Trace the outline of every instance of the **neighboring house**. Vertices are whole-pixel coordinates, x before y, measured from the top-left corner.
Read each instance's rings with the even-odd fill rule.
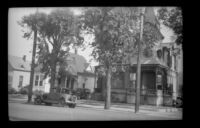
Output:
[[[30,62],[26,60],[26,56],[23,56],[23,58],[18,57],[9,55],[8,58],[8,86],[11,87],[15,88],[17,91],[22,87],[29,85],[30,73],[30,68],[31,70],[30,63]]]
[[[48,78],[44,79],[43,80],[44,74],[40,73],[40,70],[42,65],[40,65],[35,68],[34,76],[33,87],[33,91],[37,90],[41,90],[47,93],[47,91],[48,93],[50,88],[49,79],[51,78],[47,77]]]
[[[89,88],[92,92],[94,88],[94,72],[93,74],[86,71],[86,70],[89,65],[84,57],[80,55],[72,53],[70,53],[70,54],[66,59],[66,61],[68,65],[66,65],[65,70],[71,72],[71,75],[69,75],[65,78],[58,78],[58,84],[57,86],[70,88],[71,89],[76,90],[76,88],[83,88],[83,83],[85,83],[85,88]],[[43,79],[44,74],[42,74],[40,70],[42,66],[43,65],[39,65],[39,66],[35,68],[34,83],[33,90],[41,90],[45,92],[49,92],[50,90],[50,81],[49,83],[50,78],[48,77],[45,79]]]
[[[91,92],[94,92],[94,86],[95,82],[94,84],[95,80],[95,74],[93,72],[85,71],[83,72],[78,72],[78,88],[86,88],[90,89]]]

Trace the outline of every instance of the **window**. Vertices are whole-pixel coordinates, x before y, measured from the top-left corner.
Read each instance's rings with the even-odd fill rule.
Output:
[[[162,85],[162,75],[158,74],[160,75],[157,75],[156,83],[157,82],[156,84],[158,85]]]
[[[8,84],[11,88],[12,84],[13,78],[12,76],[8,76]]]
[[[19,87],[18,85],[19,88],[22,87],[23,81],[23,76],[19,76]]]
[[[38,86],[39,80],[39,75],[36,75],[35,82],[35,86]]]
[[[130,73],[130,80],[131,84],[130,82],[131,87],[135,88],[136,84],[136,73]]]
[[[85,88],[85,83],[83,83],[83,88]]]
[[[160,60],[162,57],[162,52],[163,51],[159,50],[157,52],[157,56]]]
[[[12,83],[12,78],[13,80],[12,76],[8,76],[8,82],[11,83]]]
[[[43,84],[43,75],[40,75],[40,83],[39,83],[41,87]]]

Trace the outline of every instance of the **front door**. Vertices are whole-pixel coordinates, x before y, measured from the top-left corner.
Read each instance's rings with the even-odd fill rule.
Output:
[[[141,99],[142,97],[141,102],[141,104],[151,104],[148,99],[149,99],[148,96],[149,92],[151,94],[153,94],[154,91],[156,91],[155,78],[156,77],[154,72],[143,72],[142,75],[141,94]]]

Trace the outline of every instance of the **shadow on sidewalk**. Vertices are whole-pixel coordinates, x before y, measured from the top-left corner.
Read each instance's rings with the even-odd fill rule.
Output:
[[[171,107],[161,106],[145,105],[140,105],[140,109],[143,110],[154,111],[167,112],[182,111],[182,109],[180,108]],[[81,100],[77,102],[80,104],[85,105],[95,106],[94,107],[96,106],[99,107],[101,106],[102,108],[105,104],[105,102],[103,101],[86,100],[85,100]],[[131,110],[135,109],[135,104],[119,103],[111,103],[111,107],[117,108],[121,109],[119,108],[126,109],[131,109]]]

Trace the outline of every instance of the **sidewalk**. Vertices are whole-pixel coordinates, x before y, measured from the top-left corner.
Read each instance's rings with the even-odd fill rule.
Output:
[[[167,107],[161,106],[157,107],[157,106],[144,105],[140,105],[139,110],[141,112],[146,112],[150,113],[155,112],[170,113],[177,112],[182,112],[182,109],[180,108]],[[103,110],[104,110],[104,106],[105,102],[103,101],[87,100],[79,100],[77,101],[77,105],[78,107],[93,108]],[[110,111],[111,110],[134,112],[135,112],[135,106],[134,104],[120,103],[111,103]],[[21,95],[9,95],[8,100],[11,101],[15,101],[22,102],[26,100],[27,100],[27,96]]]
[[[164,113],[169,112],[167,113],[176,112],[180,112],[183,110],[179,108],[167,107],[161,106],[157,107],[157,106],[144,105],[140,105],[140,111],[143,112],[166,112]],[[93,108],[100,109],[104,109],[104,101],[100,101],[88,100],[78,100],[77,105],[77,106],[84,107]],[[111,109],[114,110],[119,110],[128,111],[135,112],[135,106],[134,104],[120,103],[111,103]]]

